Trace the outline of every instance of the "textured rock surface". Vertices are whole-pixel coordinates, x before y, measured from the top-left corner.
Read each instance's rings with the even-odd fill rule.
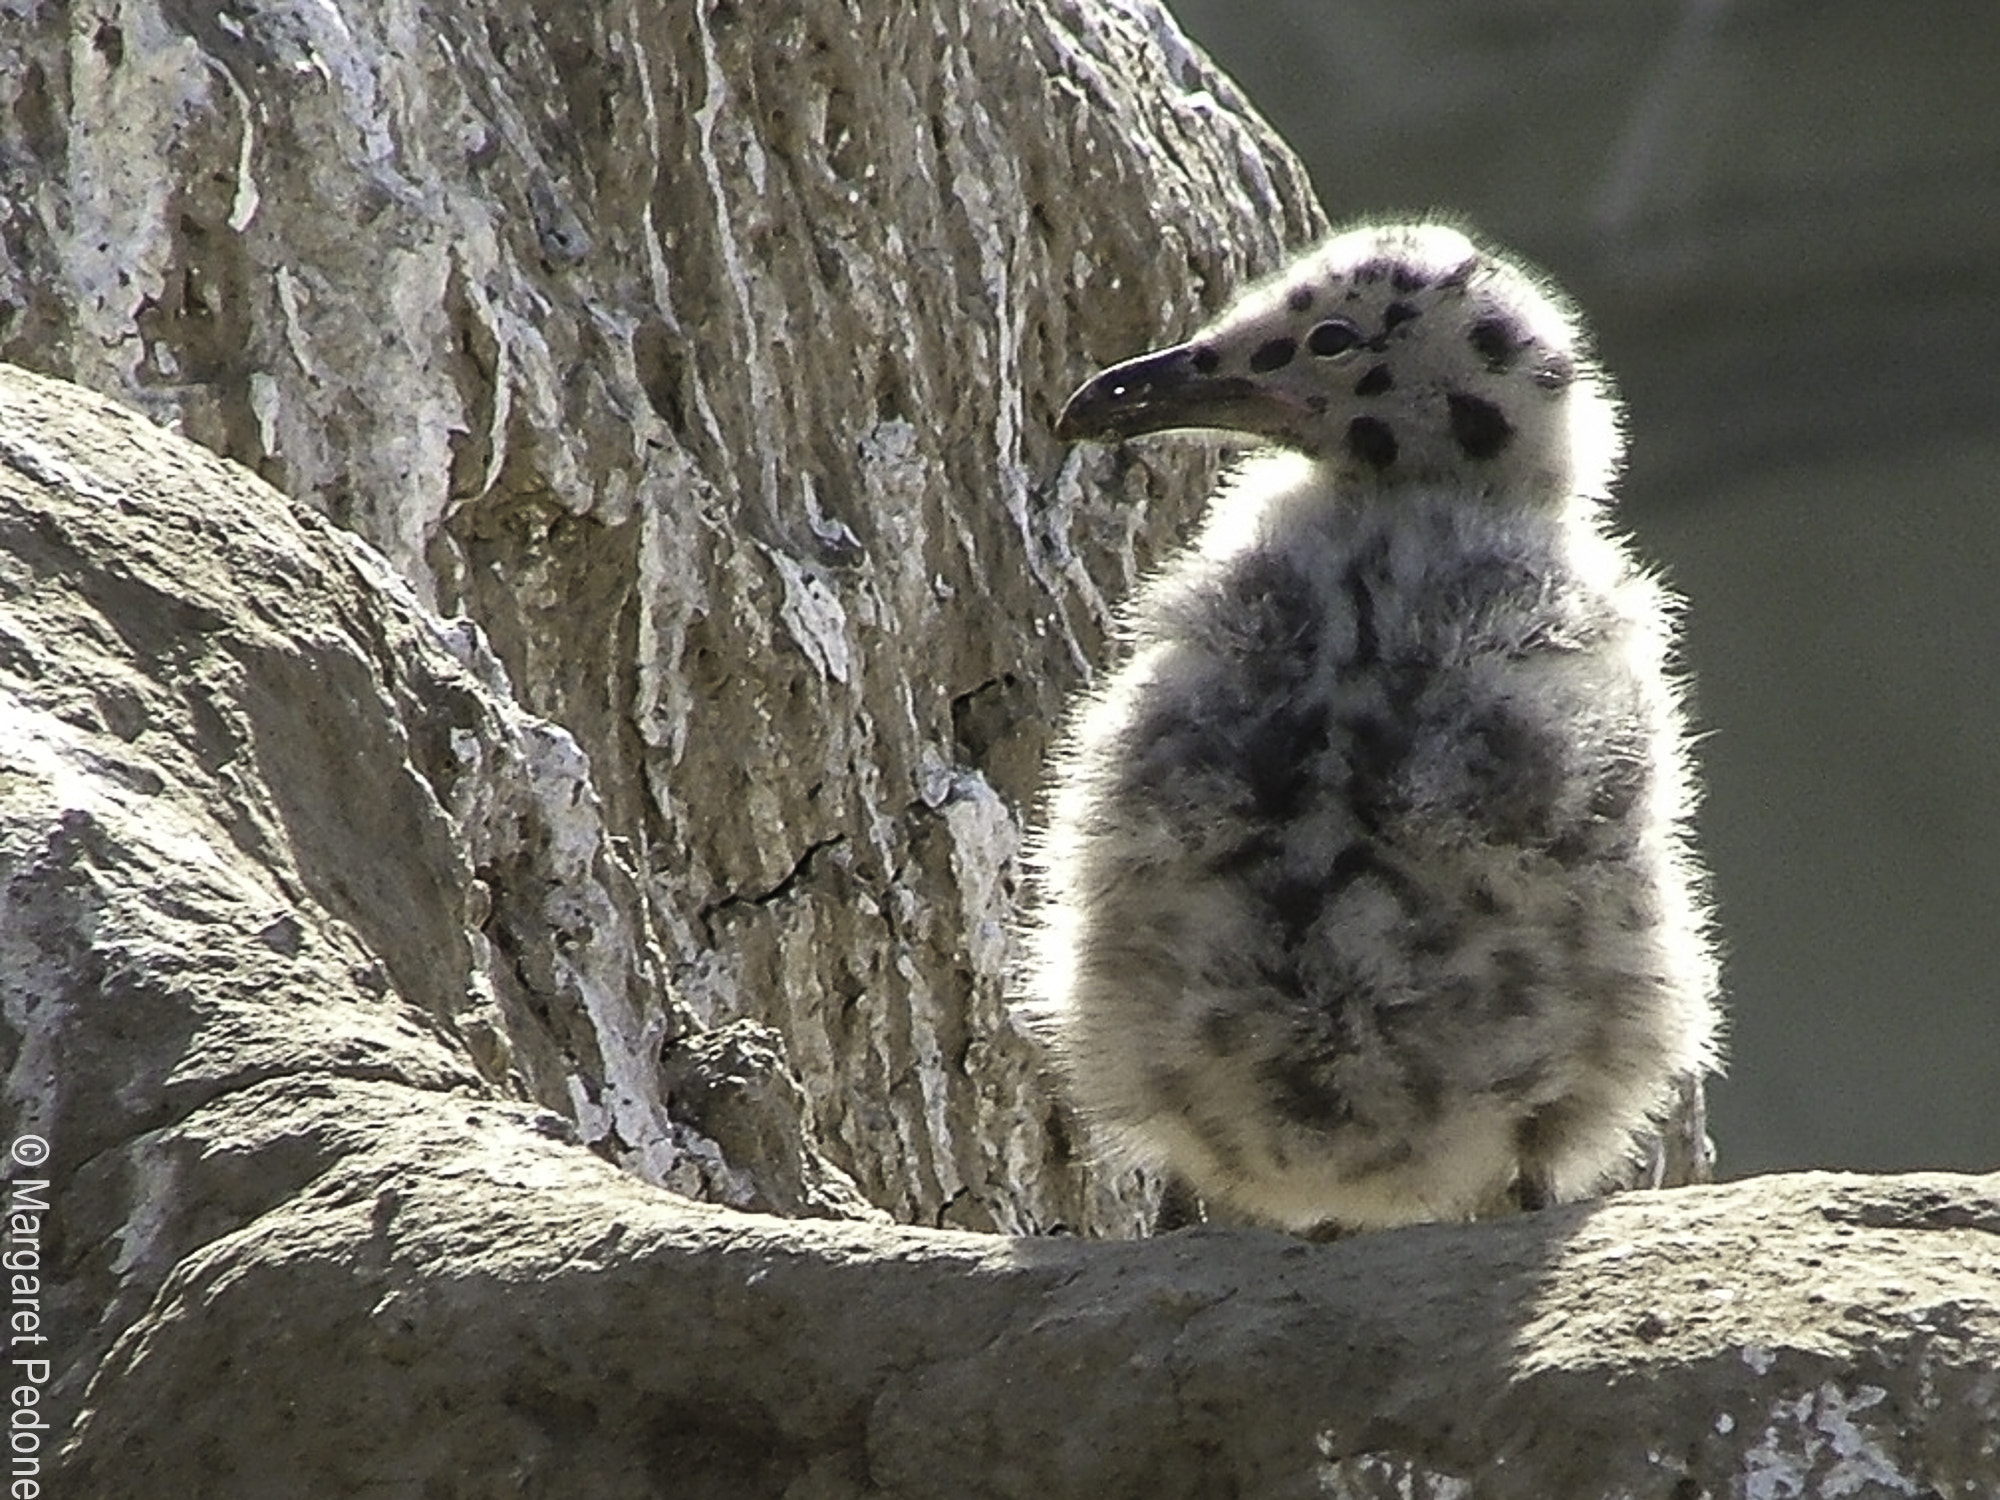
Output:
[[[276,4],[208,16],[155,0],[38,9],[0,30],[0,356],[116,394],[350,526],[381,548],[419,595],[480,622],[525,703],[574,734],[643,890],[670,974],[702,1022],[761,1022],[783,1038],[828,1153],[899,1219],[973,1227],[1130,1229],[1140,1190],[1065,1167],[1065,1133],[1000,1002],[1014,848],[1062,697],[1104,652],[1107,609],[1203,494],[1207,456],[1148,455],[1125,469],[1059,451],[1047,419],[1079,373],[1182,321],[1317,223],[1300,172],[1198,57],[1145,5],[1104,11],[952,0],[864,15],[827,0],[778,9],[668,2],[575,13],[519,4]]]
[[[58,1325],[69,1401],[113,1338],[190,1250],[299,1191],[346,1146],[305,1131],[273,1153],[222,1144],[206,1167],[180,1143],[189,1128],[228,1142],[227,1120],[265,1098],[333,1099],[351,1082],[460,1111],[507,1100],[515,1118],[590,1146],[657,1183],[738,1206],[869,1216],[859,1194],[806,1143],[802,1109],[767,1090],[729,1115],[738,1153],[668,1115],[659,1059],[693,1024],[669,998],[631,872],[614,853],[575,742],[518,709],[478,632],[426,613],[373,552],[227,464],[77,389],[0,366],[0,999],[5,999],[5,1126],[49,1140],[57,1198]],[[691,1098],[745,1094],[713,1047],[677,1060]]]

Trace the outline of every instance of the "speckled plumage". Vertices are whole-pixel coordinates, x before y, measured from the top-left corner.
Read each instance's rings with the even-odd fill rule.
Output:
[[[1218,492],[1201,532],[1130,603],[1123,661],[1082,703],[1053,767],[1029,1010],[1051,1036],[1074,1098],[1113,1150],[1174,1172],[1211,1201],[1285,1228],[1386,1226],[1582,1196],[1600,1185],[1685,1080],[1713,1067],[1719,1011],[1700,877],[1686,837],[1693,790],[1671,657],[1676,603],[1605,528],[1603,507],[1620,455],[1616,408],[1566,306],[1527,273],[1441,224],[1362,228],[1324,242],[1184,344],[1116,366],[1075,393],[1058,428],[1068,438],[1120,439],[1180,426],[1234,430],[1274,443]]]

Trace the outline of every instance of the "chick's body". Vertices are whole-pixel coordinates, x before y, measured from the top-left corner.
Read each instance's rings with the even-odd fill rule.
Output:
[[[1124,662],[1082,706],[1059,757],[1039,854],[1045,895],[1035,942],[1036,1010],[1052,1032],[1075,1098],[1116,1149],[1175,1172],[1209,1199],[1282,1227],[1368,1227],[1472,1215],[1513,1194],[1530,1204],[1587,1194],[1624,1160],[1682,1083],[1714,1065],[1715,971],[1686,823],[1693,799],[1679,698],[1669,670],[1675,605],[1602,525],[1602,502],[1619,456],[1615,411],[1566,311],[1523,272],[1440,225],[1362,229],[1324,244],[1186,344],[1115,367],[1077,392],[1062,420],[1069,436],[1123,437],[1180,425],[1244,430],[1289,450],[1256,458],[1216,496],[1202,531],[1131,603]]]

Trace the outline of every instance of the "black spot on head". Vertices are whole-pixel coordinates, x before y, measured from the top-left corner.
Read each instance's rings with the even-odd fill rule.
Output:
[[[1384,393],[1393,388],[1393,376],[1389,366],[1384,363],[1377,363],[1369,368],[1359,379],[1352,390],[1356,397],[1373,397]]]
[[[1309,309],[1314,301],[1314,290],[1307,286],[1295,286],[1286,295],[1286,306],[1294,312],[1303,312]]]
[[[1278,337],[1265,342],[1252,353],[1249,363],[1253,373],[1268,373],[1282,368],[1291,363],[1297,352],[1297,341],[1289,337]]]
[[[1426,273],[1414,266],[1406,264],[1397,264],[1391,274],[1392,284],[1397,291],[1407,293],[1422,289],[1429,284],[1429,278]]]
[[[1482,398],[1453,392],[1448,394],[1449,422],[1452,437],[1466,458],[1481,461],[1493,459],[1505,450],[1514,436],[1514,428],[1499,407]]]
[[[1204,344],[1193,347],[1189,354],[1190,363],[1198,374],[1212,374],[1220,365],[1220,354],[1213,346]]]
[[[1329,408],[1329,400],[1324,394],[1314,394],[1307,397],[1306,404],[1310,413],[1315,416],[1323,416]]]
[[[1346,440],[1347,449],[1356,460],[1378,471],[1385,470],[1395,462],[1398,454],[1398,444],[1392,428],[1380,419],[1365,416],[1355,418],[1349,423]]]
[[[1333,357],[1344,353],[1361,343],[1363,336],[1360,329],[1346,318],[1333,318],[1317,324],[1307,335],[1307,348],[1317,357]]]
[[[1349,280],[1357,286],[1373,284],[1391,276],[1395,268],[1395,264],[1385,258],[1378,257],[1358,264],[1349,274]]]
[[[1421,310],[1411,303],[1399,300],[1389,304],[1384,312],[1383,325],[1384,334],[1391,332],[1396,328],[1421,316]]]
[[[1522,332],[1514,322],[1505,316],[1495,314],[1482,317],[1473,324],[1468,336],[1471,346],[1485,362],[1488,370],[1500,374],[1510,368],[1519,355],[1525,341]]]
[[[1530,378],[1537,387],[1545,391],[1558,392],[1564,390],[1573,382],[1576,373],[1574,361],[1567,355],[1557,352],[1552,352],[1544,357],[1533,372]]]

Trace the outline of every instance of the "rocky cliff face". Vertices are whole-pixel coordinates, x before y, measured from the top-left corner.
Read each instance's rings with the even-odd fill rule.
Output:
[[[662,960],[648,976],[702,1026],[751,1023],[768,1064],[787,1048],[808,1132],[874,1203],[907,1221],[1017,1230],[1129,1231],[1144,1189],[1076,1171],[1030,1051],[1001,1008],[1018,836],[1064,696],[1104,656],[1108,607],[1201,499],[1206,459],[1152,456],[1123,470],[1065,455],[1047,434],[1049,411],[1091,362],[1125,353],[1311,231],[1317,219],[1296,166],[1157,14],[965,2],[871,18],[834,3],[753,9],[673,3],[590,14],[476,6],[272,6],[206,16],[164,3],[38,12],[0,40],[0,188],[15,208],[0,266],[0,356],[113,393],[368,538],[423,600],[479,623],[524,704],[575,736]],[[615,1085],[602,1065],[529,1089],[645,1171],[650,1149],[599,1109],[624,1087],[657,1112],[666,1092],[646,1055]],[[360,863],[391,826],[329,823]]]

